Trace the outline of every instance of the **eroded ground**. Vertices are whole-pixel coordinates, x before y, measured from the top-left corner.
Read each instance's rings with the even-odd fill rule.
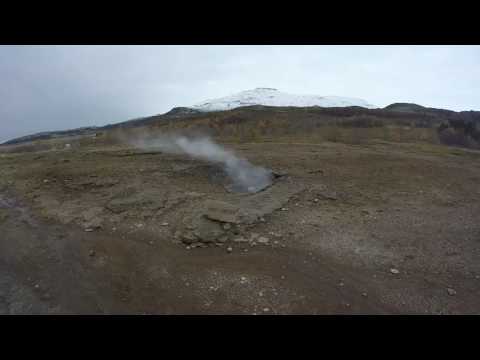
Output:
[[[183,156],[141,151],[124,147],[75,148],[31,153],[0,154],[0,314],[21,313],[252,314],[324,314],[343,313],[394,314],[441,314],[480,313],[480,153],[432,145],[378,143],[360,146],[333,143],[305,144],[299,143],[267,143],[227,145],[257,165],[265,166],[282,175],[265,191],[248,195],[227,192],[224,174],[212,165]]]

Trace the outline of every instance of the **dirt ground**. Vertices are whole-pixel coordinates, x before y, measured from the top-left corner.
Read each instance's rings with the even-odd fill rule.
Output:
[[[125,147],[91,147],[23,153],[0,153],[0,314],[480,314],[480,152],[430,145],[379,142],[356,146],[337,143],[310,144],[299,141],[286,143],[225,144],[253,163],[270,168],[282,175],[270,188],[256,194],[237,194],[226,191],[226,179],[213,165],[184,156],[141,151]],[[247,220],[238,219],[238,212],[245,212]]]

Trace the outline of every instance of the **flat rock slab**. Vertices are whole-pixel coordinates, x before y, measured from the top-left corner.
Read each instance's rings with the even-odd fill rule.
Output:
[[[165,198],[165,194],[161,192],[151,191],[142,191],[144,192],[135,193],[127,197],[117,198],[110,201],[105,205],[106,208],[115,213],[121,213],[126,211],[140,208],[144,208],[154,210],[164,207]]]
[[[283,181],[285,182],[278,182],[264,191],[249,196],[241,199],[234,204],[221,201],[209,200],[204,203],[204,214],[208,219],[221,222],[239,224],[245,223],[248,224],[255,222],[260,218],[282,207],[294,195],[305,189],[303,185]]]
[[[241,213],[241,209],[237,206],[226,202],[214,200],[207,200],[204,204],[204,214],[208,219],[221,222],[238,224],[242,222]]]

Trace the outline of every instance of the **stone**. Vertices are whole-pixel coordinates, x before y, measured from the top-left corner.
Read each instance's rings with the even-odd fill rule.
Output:
[[[102,213],[104,209],[101,207],[93,207],[86,210],[81,213],[81,216],[84,222],[83,225],[84,228],[93,228],[91,229],[103,227],[102,226],[103,221],[100,216]]]
[[[162,226],[167,226],[170,224],[168,222],[164,222],[164,223],[159,224]]]
[[[243,237],[240,237],[236,238],[232,241],[241,243],[244,242],[249,242],[249,240]]]
[[[457,294],[456,290],[455,290],[452,288],[447,288],[447,291],[448,295],[453,296]]]
[[[193,234],[189,233],[184,233],[183,235],[182,233],[181,241],[186,244],[191,244],[197,241],[196,237]]]
[[[209,200],[204,203],[205,209],[205,215],[208,219],[217,221],[225,223],[233,223],[237,224],[241,222],[240,219],[239,208],[231,204],[225,202],[212,200]]]
[[[92,249],[89,253],[89,256],[92,257],[96,255],[96,252],[93,250]]]
[[[227,231],[231,229],[231,225],[228,223],[226,223],[222,225],[223,229]]]
[[[331,191],[323,191],[317,194],[321,198],[329,200],[333,200],[334,201],[338,199],[338,197],[336,193]]]
[[[183,223],[184,223],[186,227],[191,229],[190,233],[195,237],[196,241],[207,243],[214,243],[218,239],[224,235],[224,231],[219,223],[208,219],[207,218],[197,214],[194,215],[187,218],[183,219]]]
[[[216,241],[217,241],[217,245],[219,243],[224,243],[228,241],[229,237],[227,236],[223,236],[219,237]]]
[[[227,249],[227,253],[231,253],[233,251],[232,247],[227,247],[226,251]]]
[[[363,292],[362,295],[363,297],[367,297],[368,294],[365,292]]]
[[[262,244],[267,244],[269,243],[269,239],[266,237],[259,237],[257,241]]]
[[[392,268],[391,267],[390,272],[393,274],[399,274],[400,272],[398,269]]]

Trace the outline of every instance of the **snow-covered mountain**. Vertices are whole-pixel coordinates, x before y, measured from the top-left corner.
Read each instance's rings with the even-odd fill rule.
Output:
[[[332,96],[302,95],[289,94],[272,88],[256,88],[256,89],[244,91],[230,96],[209,100],[190,107],[203,112],[228,110],[244,106],[260,105],[269,106],[281,106],[304,107],[318,106],[321,107],[342,107],[357,106],[367,108],[378,108],[362,99],[344,97]]]

